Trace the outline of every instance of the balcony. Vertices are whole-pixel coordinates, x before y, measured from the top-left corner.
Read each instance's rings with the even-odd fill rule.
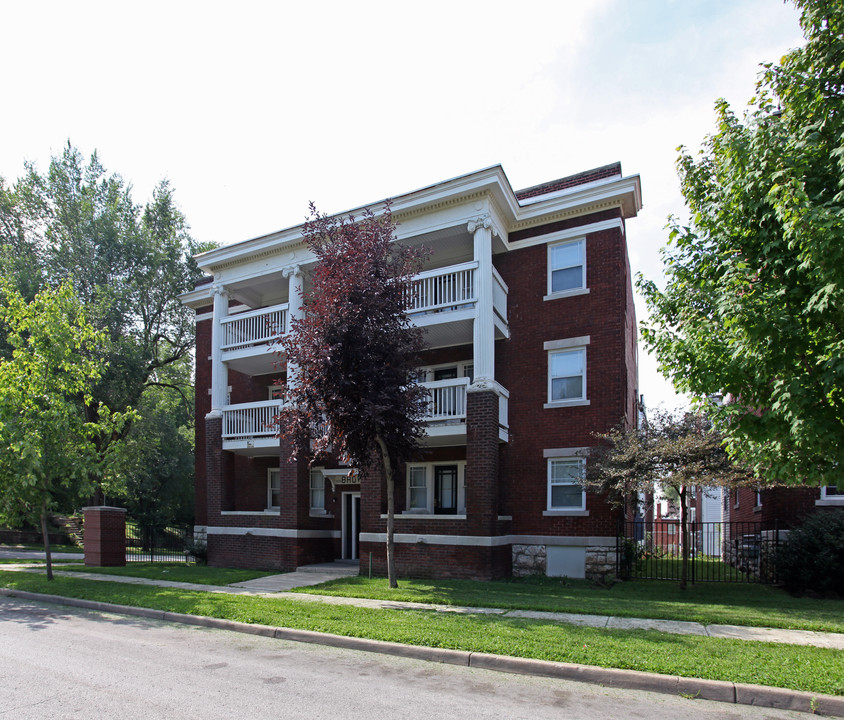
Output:
[[[273,341],[288,330],[288,303],[268,307],[237,314],[221,319],[222,337],[222,358],[232,369],[252,375],[272,372],[275,350],[272,346]]]
[[[477,261],[423,272],[414,278],[408,299],[408,314],[414,324],[426,328],[426,344],[431,348],[473,343],[473,322],[477,314]],[[275,353],[273,342],[278,336],[288,331],[289,305],[286,303],[232,315],[222,319],[222,359],[232,369],[251,375],[266,374],[274,371]],[[507,286],[493,267],[493,315],[496,328],[496,338],[508,337],[507,316]]]
[[[267,401],[228,405],[222,409],[222,448],[248,456],[274,455],[278,453],[279,444],[273,419],[282,409],[282,400],[270,400]]]
[[[230,405],[223,408],[222,429],[223,449],[249,456],[271,456],[278,453],[279,444],[273,419],[282,409],[282,400],[265,401]],[[466,443],[466,401],[469,378],[453,379],[421,383],[430,392],[425,419],[427,424],[425,444],[429,446],[462,445]],[[503,393],[499,398],[499,437],[503,442],[508,442],[507,423],[507,405],[509,394],[502,388]]]

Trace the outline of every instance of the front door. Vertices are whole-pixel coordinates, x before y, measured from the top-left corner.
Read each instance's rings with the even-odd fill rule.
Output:
[[[360,493],[342,493],[342,559],[359,559],[360,510]]]

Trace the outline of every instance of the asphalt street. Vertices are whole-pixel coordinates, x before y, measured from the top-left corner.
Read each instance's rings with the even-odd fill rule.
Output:
[[[392,720],[425,718],[567,720],[581,719],[679,717],[685,720],[747,718],[806,718],[803,713],[724,704],[631,690],[621,690],[552,679],[516,675],[314,645],[55,606],[3,597],[0,601],[0,718],[30,719],[153,718],[239,718],[284,720],[288,718]]]

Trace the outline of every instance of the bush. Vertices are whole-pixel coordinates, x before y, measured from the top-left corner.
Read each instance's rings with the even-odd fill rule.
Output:
[[[844,597],[844,511],[830,510],[812,515],[799,527],[790,532],[787,540],[777,551],[775,559],[779,580],[790,593],[799,594],[809,591],[820,594],[834,594]]]
[[[186,543],[185,552],[189,557],[193,557],[196,563],[200,565],[207,565],[207,544],[203,541],[199,541],[191,539]]]

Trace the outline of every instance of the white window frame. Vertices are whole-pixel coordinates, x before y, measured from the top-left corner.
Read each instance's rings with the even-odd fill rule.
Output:
[[[280,468],[269,468],[267,471],[267,510],[280,510],[280,495],[281,489]],[[279,501],[278,505],[272,505],[273,495],[273,473],[278,480],[278,487],[277,489]]]
[[[325,497],[325,477],[322,472],[322,468],[311,468],[309,472],[309,502],[311,514],[326,514]],[[322,505],[314,505],[314,492],[322,492]],[[317,477],[320,487],[314,488],[314,482]]]
[[[820,499],[815,501],[815,505],[844,505],[844,494],[841,494],[840,485],[833,485],[828,487],[835,487],[838,494],[827,494],[827,485],[820,487]]]
[[[440,466],[458,466],[457,511],[457,516],[465,516],[466,511],[465,484],[465,476],[466,460],[456,460],[454,461],[442,461],[426,463],[408,463],[406,467],[406,508],[403,514],[430,515],[439,518],[453,516],[447,515],[435,515],[434,501],[435,489],[435,467]],[[411,477],[411,470],[416,468],[423,468],[425,472],[426,503],[424,509],[409,507],[411,495],[410,481]]]
[[[543,298],[547,300],[589,293],[586,283],[586,237],[549,243],[547,247],[547,295]],[[581,267],[581,278],[578,286],[558,291],[553,291],[553,272],[577,267]],[[564,265],[554,267],[552,259],[554,249],[565,245],[578,246],[579,263]]]
[[[284,400],[284,386],[280,385],[272,384],[268,386],[268,393],[267,400]]]
[[[551,408],[590,405],[590,401],[588,400],[587,369],[588,358],[587,347],[590,342],[590,336],[577,337],[545,342],[544,347],[548,354],[547,365],[547,401],[543,407]],[[582,391],[580,397],[555,400],[553,396],[553,383],[552,366],[554,357],[566,353],[580,353],[582,357]]]
[[[546,513],[553,514],[581,514],[586,512],[586,489],[581,484],[581,501],[579,506],[574,505],[568,506],[554,506],[552,499],[553,495],[552,491],[554,486],[575,486],[579,483],[569,481],[565,482],[553,482],[553,468],[555,463],[575,464],[579,465],[581,478],[585,477],[585,458],[575,456],[572,454],[547,458],[547,506]]]

